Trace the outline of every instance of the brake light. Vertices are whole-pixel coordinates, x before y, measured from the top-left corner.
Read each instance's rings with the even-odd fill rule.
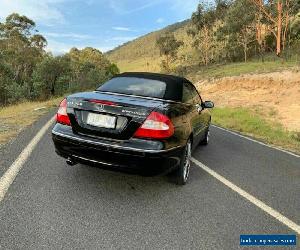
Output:
[[[86,101],[90,102],[100,104],[111,106],[116,106],[116,103],[109,101],[101,100],[93,99],[89,99]]]
[[[136,132],[133,137],[145,138],[158,139],[165,139],[171,137],[174,133],[174,127],[170,119],[166,116],[160,113],[156,112],[151,112],[150,114],[141,126]]]
[[[59,108],[56,115],[56,119],[57,123],[58,123],[70,126],[71,124],[70,120],[67,113],[67,100],[66,98],[62,100],[59,106]]]

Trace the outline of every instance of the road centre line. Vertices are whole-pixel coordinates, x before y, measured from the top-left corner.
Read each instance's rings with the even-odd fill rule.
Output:
[[[194,158],[192,158],[191,161],[203,170],[234,191],[259,208],[279,221],[300,235],[300,226],[266,204],[245,191],[234,184],[222,176]],[[51,118],[40,130],[24,149],[18,157],[14,162],[8,169],[0,179],[0,202],[3,200],[9,188],[22,168],[24,164],[30,156],[33,151],[39,142],[43,137],[53,123],[56,117]],[[233,133],[243,138],[250,140],[252,139],[245,137],[233,132],[222,129],[228,132]]]

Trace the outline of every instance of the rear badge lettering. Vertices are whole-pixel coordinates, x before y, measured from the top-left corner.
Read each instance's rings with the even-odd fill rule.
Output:
[[[68,106],[82,106],[82,102],[69,101],[68,104]]]
[[[122,110],[122,113],[124,113],[136,116],[146,116],[146,114],[145,113],[141,113],[136,111],[124,110]]]

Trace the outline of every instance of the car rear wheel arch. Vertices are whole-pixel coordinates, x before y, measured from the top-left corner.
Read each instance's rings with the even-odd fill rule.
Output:
[[[192,149],[192,133],[186,142],[186,144],[184,148],[178,168],[174,172],[175,176],[175,180],[176,184],[181,185],[185,185],[188,179],[189,175],[190,164],[190,160]],[[186,162],[186,158],[187,149],[189,149],[188,152],[189,157],[188,162]],[[187,165],[185,164],[187,163]]]
[[[194,137],[193,133],[191,133],[187,141],[188,142],[190,140],[193,147],[193,143]]]

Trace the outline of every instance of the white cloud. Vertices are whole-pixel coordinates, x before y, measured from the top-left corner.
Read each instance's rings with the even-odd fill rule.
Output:
[[[51,52],[55,55],[58,55],[66,53],[70,50],[73,46],[70,45],[65,43],[54,41],[56,40],[48,39],[48,47],[47,45],[46,51]]]
[[[156,23],[160,23],[159,24],[164,22],[165,20],[162,18],[158,18],[156,21]]]
[[[122,31],[131,31],[133,30],[127,27],[112,27],[113,30]]]
[[[101,52],[105,52],[110,50],[114,48],[114,46],[102,46],[98,44],[71,44],[60,42],[57,41],[53,39],[49,39],[48,41],[48,45],[46,49],[47,52],[50,52],[54,54],[55,55],[61,55],[70,51],[71,48],[75,47],[79,49],[82,49],[86,47],[92,47],[97,49],[101,51]]]
[[[108,41],[116,41],[125,42],[133,40],[137,38],[136,36],[115,36],[117,37],[113,37],[109,39],[106,40]]]
[[[64,0],[0,0],[0,18],[4,18],[11,14],[11,13],[16,12],[20,14],[25,15],[33,20],[47,25],[47,24],[51,25],[52,22],[58,23],[62,23],[65,21],[62,12],[57,8],[57,4],[66,1]]]
[[[115,47],[111,46],[102,46],[98,47],[95,47],[102,52],[106,52],[113,49]]]
[[[69,38],[79,40],[84,40],[93,38],[92,36],[84,34],[70,33],[62,33],[48,32],[44,32],[45,37],[62,38]]]

